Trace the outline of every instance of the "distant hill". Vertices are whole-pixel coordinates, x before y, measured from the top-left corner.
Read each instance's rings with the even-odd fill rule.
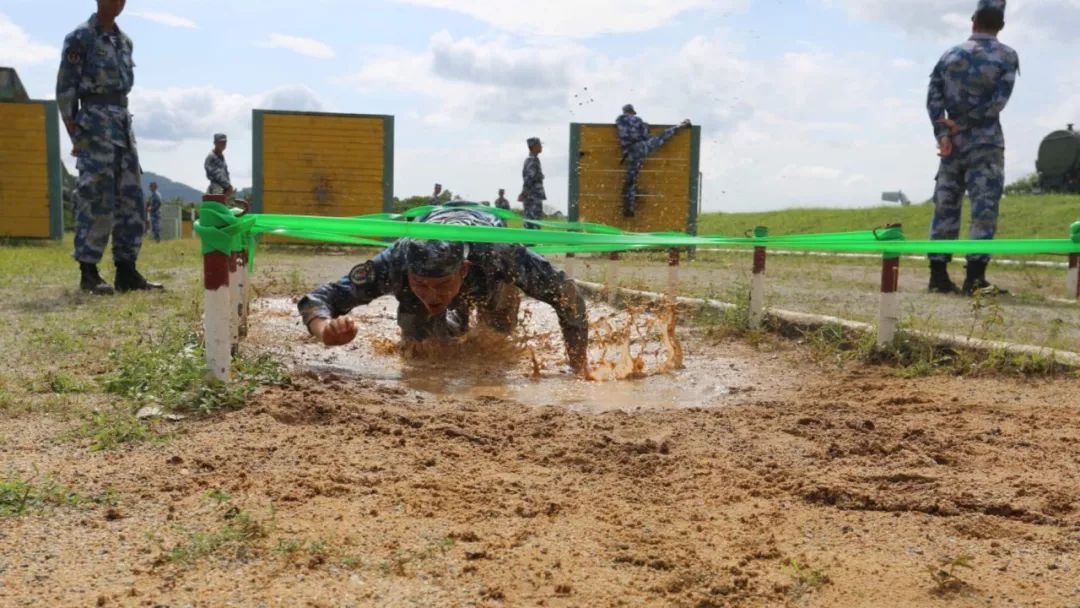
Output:
[[[198,203],[201,199],[202,195],[202,191],[182,183],[175,182],[164,176],[150,172],[144,172],[142,180],[142,187],[145,194],[149,197],[149,184],[152,182],[157,182],[162,199],[168,201],[179,199],[185,202],[192,203]]]

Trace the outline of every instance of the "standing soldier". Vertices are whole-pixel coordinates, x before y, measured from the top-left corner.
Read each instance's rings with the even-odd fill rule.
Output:
[[[124,0],[97,0],[97,12],[65,38],[58,75],[56,97],[61,117],[72,141],[79,175],[74,194],[76,231],[73,257],[81,266],[81,290],[97,295],[111,295],[115,290],[100,277],[98,265],[112,236],[113,259],[116,267],[115,291],[162,289],[160,284],[148,282],[135,268],[145,230],[145,204],[141,187],[141,173],[131,115],[128,111],[128,95],[134,82],[133,42],[115,23],[124,7]]]
[[[149,207],[150,223],[154,240],[157,242],[161,242],[161,217],[162,199],[158,191],[158,184],[155,182],[151,182],[150,187],[151,194]]]
[[[433,206],[437,206],[442,204],[441,197],[443,188],[441,184],[435,182],[434,187],[433,194],[429,201],[429,205]]]
[[[214,148],[205,159],[204,166],[206,176],[209,181],[208,194],[230,196],[235,190],[232,186],[227,164],[223,154],[227,146],[227,135],[219,133],[214,135]]]
[[[930,234],[931,240],[955,240],[959,236],[962,200],[966,189],[971,201],[970,239],[993,239],[1004,185],[1004,141],[1000,117],[1010,98],[1019,68],[1019,59],[1015,50],[997,41],[997,34],[1003,29],[1006,0],[979,0],[969,40],[947,51],[934,68],[929,87],[927,107],[939,147],[940,165],[936,179],[935,208]],[[929,291],[939,293],[1004,293],[986,280],[985,272],[991,256],[984,254],[967,255],[967,272],[962,290],[957,288],[948,275],[947,266],[952,256],[948,254],[931,254]]]
[[[692,126],[688,119],[656,136],[649,137],[649,126],[639,117],[631,104],[623,105],[623,114],[616,119],[616,124],[619,141],[623,153],[622,162],[629,162],[623,189],[623,217],[634,217],[636,210],[637,188],[637,177],[645,160],[667,142],[680,130]]]
[[[542,143],[538,137],[530,137],[527,142],[530,153],[523,166],[523,188],[518,200],[524,204],[524,217],[528,220],[541,220],[543,216],[543,201],[547,200],[543,183],[544,177],[539,156],[543,150]],[[527,221],[524,228],[529,229],[539,229],[539,226]]]
[[[494,202],[495,207],[501,209],[510,210],[510,205],[509,201],[505,197],[505,189],[498,189],[498,198]]]

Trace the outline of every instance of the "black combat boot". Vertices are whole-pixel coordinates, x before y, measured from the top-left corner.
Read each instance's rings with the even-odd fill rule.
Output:
[[[983,295],[989,296],[998,295],[1006,295],[1008,291],[994,285],[986,280],[985,274],[988,262],[984,261],[968,261],[966,268],[967,272],[962,291],[963,295],[968,296],[972,296],[977,293]]]
[[[960,289],[950,279],[947,268],[948,263],[944,261],[930,261],[930,268],[931,274],[928,289],[930,293],[953,294],[960,293]]]
[[[137,270],[134,262],[116,262],[116,270],[115,287],[117,292],[123,293],[131,291],[146,290],[159,290],[163,289],[163,285],[147,281]]]
[[[101,278],[96,264],[84,263],[80,263],[81,278],[80,283],[80,289],[85,292],[95,295],[114,295],[114,289],[106,282]]]

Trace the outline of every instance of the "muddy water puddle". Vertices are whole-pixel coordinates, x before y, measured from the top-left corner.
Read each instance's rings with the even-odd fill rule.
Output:
[[[599,412],[615,410],[664,409],[719,406],[741,400],[775,378],[755,365],[745,354],[726,353],[718,347],[699,344],[679,332],[677,342],[665,333],[671,320],[646,310],[632,314],[594,303],[590,304],[590,363],[598,380],[584,380],[572,374],[566,363],[557,317],[547,305],[531,300],[523,301],[518,331],[510,338],[477,330],[449,344],[425,344],[419,349],[405,349],[400,343],[395,314],[397,303],[393,298],[382,298],[351,312],[360,332],[353,344],[329,349],[308,336],[290,299],[272,298],[254,301],[247,346],[276,353],[300,369],[366,379],[435,396],[450,395],[460,398],[498,398],[535,406],[558,406],[577,411]],[[672,369],[681,355],[681,367]]]

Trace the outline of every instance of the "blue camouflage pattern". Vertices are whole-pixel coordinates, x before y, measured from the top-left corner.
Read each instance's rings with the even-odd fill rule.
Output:
[[[528,220],[543,220],[543,203],[546,199],[546,194],[544,186],[544,176],[540,159],[536,154],[531,153],[525,161],[522,172],[523,180],[523,186],[521,196],[521,201],[524,207],[524,217]],[[526,223],[525,229],[539,229],[540,227],[534,224]]]
[[[935,208],[929,236],[931,240],[955,240],[959,237],[963,198],[966,191],[971,201],[971,218],[968,238],[972,240],[991,240],[995,236],[1000,202],[1005,184],[1004,171],[1004,149],[987,145],[967,148],[942,159],[937,177],[934,200]],[[969,254],[966,260],[986,262],[992,257],[986,254]],[[930,254],[929,260],[951,262],[951,254]]]
[[[935,67],[929,87],[927,109],[938,141],[949,135],[953,145],[953,153],[941,159],[934,192],[935,209],[929,236],[931,240],[955,240],[959,237],[962,202],[966,191],[971,201],[971,222],[968,237],[973,240],[991,240],[995,235],[1000,201],[1004,188],[1004,139],[1000,116],[1011,96],[1019,69],[1019,60],[1016,52],[989,34],[974,34],[966,42],[947,51]],[[949,127],[937,121],[946,118],[955,121],[959,131],[950,135]],[[968,261],[987,262],[992,257],[986,254],[967,255]],[[930,260],[949,262],[953,256],[946,254],[930,254]]]
[[[672,138],[683,127],[679,126],[672,127],[655,136],[649,137],[649,125],[635,114],[624,113],[615,120],[619,141],[623,154],[623,162],[628,164],[623,189],[623,207],[624,215],[632,215],[636,212],[637,194],[637,180],[646,159],[658,150]]]
[[[408,243],[401,240],[372,259],[353,268],[350,273],[336,282],[323,284],[300,300],[298,309],[306,327],[316,318],[330,319],[341,316],[384,295],[394,295],[398,301],[397,322],[406,340],[455,337],[467,331],[471,310],[476,310],[482,323],[506,334],[516,326],[520,292],[552,306],[558,317],[568,352],[584,355],[588,339],[588,323],[585,302],[573,281],[543,258],[519,244],[469,243],[463,256],[470,262],[470,269],[457,296],[443,315],[432,317],[422,302],[410,289],[408,281]],[[493,215],[475,209],[447,208],[434,211],[416,221],[427,223],[505,227],[505,223]]]
[[[510,204],[509,200],[505,198],[505,196],[500,195],[494,202],[494,206],[499,209],[510,210]]]
[[[134,85],[133,42],[118,26],[111,34],[102,29],[95,14],[65,37],[57,79],[56,98],[61,118],[71,138],[79,175],[73,196],[76,224],[73,256],[78,262],[96,264],[100,262],[111,236],[114,262],[135,263],[140,252],[145,226],[146,209],[141,186],[141,171],[131,116],[124,103],[83,103],[88,96],[126,97]]]
[[[149,209],[151,232],[155,241],[160,242],[161,238],[161,210],[163,202],[159,192],[155,191],[151,193]]]
[[[212,150],[205,159],[204,164],[204,168],[207,179],[209,180],[208,193],[217,195],[224,194],[233,189],[226,161],[224,155]]]
[[[949,128],[938,121],[948,118],[955,121],[961,132],[952,136],[954,147],[960,148],[970,145],[986,145],[1000,147],[1005,146],[1000,116],[1010,99],[1019,70],[1019,58],[1015,50],[1001,43],[992,34],[973,34],[966,42],[950,49],[943,55],[932,72],[927,101],[927,108],[937,141],[949,134]]]

